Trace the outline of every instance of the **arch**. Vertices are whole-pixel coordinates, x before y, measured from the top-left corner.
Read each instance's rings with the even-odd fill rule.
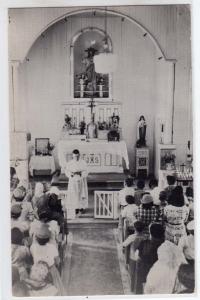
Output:
[[[174,59],[169,59],[166,57],[164,52],[156,38],[153,35],[147,28],[133,18],[121,12],[118,12],[114,10],[108,9],[107,12],[107,16],[112,15],[118,16],[124,18],[128,20],[139,28],[143,33],[144,34],[148,36],[160,54],[159,55],[159,59],[164,58],[165,61],[176,62],[176,60]],[[96,7],[98,8],[82,8],[72,11],[61,16],[57,18],[51,22],[40,31],[33,41],[26,53],[23,60],[24,61],[28,54],[31,48],[34,44],[38,37],[50,27],[56,23],[68,17],[76,15],[83,13],[93,12],[95,9],[95,11],[100,13],[104,13],[104,9],[102,8]]]

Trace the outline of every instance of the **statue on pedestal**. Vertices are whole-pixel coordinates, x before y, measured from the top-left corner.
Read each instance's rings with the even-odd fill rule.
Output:
[[[144,117],[142,114],[142,117],[141,115],[138,123],[137,126],[137,141],[136,146],[139,147],[145,147],[146,145],[146,131],[147,125]]]
[[[97,138],[97,125],[94,121],[94,115],[93,113],[91,117],[91,121],[87,126],[87,138],[92,139]]]

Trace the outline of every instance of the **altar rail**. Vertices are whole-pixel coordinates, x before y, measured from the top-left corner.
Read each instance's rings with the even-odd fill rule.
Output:
[[[117,191],[95,191],[94,198],[94,217],[96,218],[117,219],[119,216],[119,192]]]

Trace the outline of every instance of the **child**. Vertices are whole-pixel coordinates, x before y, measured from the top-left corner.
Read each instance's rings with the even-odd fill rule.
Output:
[[[58,271],[56,266],[58,266],[60,262],[59,257],[58,250],[55,244],[51,243],[50,242],[51,233],[49,229],[47,224],[41,224],[37,229],[35,233],[35,237],[36,239],[33,243],[30,249],[31,253],[33,257],[34,264],[36,264],[40,261],[46,262],[48,266],[49,266],[51,275],[52,275],[53,280],[53,284],[55,285],[58,290],[58,294],[60,295],[64,295],[65,294],[63,285]]]
[[[149,229],[150,233],[150,237],[149,238],[142,241],[141,242],[138,248],[138,255],[139,257],[137,261],[136,268],[136,272],[137,276],[135,279],[135,293],[138,294],[142,294],[143,292],[143,284],[145,283],[147,275],[150,269],[158,258],[157,254],[157,250],[160,245],[164,242],[164,229],[162,225],[158,223],[154,223],[150,225]]]
[[[56,287],[51,283],[51,281],[48,264],[46,262],[40,261],[39,262],[35,264],[32,266],[29,278],[26,278],[24,281],[28,287],[30,296],[56,296],[58,295],[58,291]]]
[[[124,248],[130,245],[129,267],[129,268],[131,280],[131,291],[135,293],[135,283],[134,279],[136,271],[136,262],[137,258],[135,254],[141,242],[141,241],[145,239],[145,235],[144,237],[143,232],[145,226],[142,222],[138,221],[137,220],[134,224],[135,233],[129,236],[123,243],[123,248]]]
[[[137,183],[137,188],[135,192],[135,203],[138,207],[141,203],[141,200],[144,193],[145,182],[142,180],[138,180]]]
[[[19,271],[20,277],[22,279],[26,277],[27,275],[27,270],[28,259],[30,259],[30,255],[29,248],[24,245],[23,242],[24,236],[20,229],[18,228],[12,228],[11,232],[12,250],[12,265],[17,267]]]
[[[170,196],[172,191],[175,187],[176,180],[175,176],[168,175],[167,178],[167,182],[168,186],[163,190],[167,193],[167,197],[166,199],[168,202],[169,196]]]
[[[160,205],[159,195],[160,193],[160,188],[158,186],[158,181],[155,179],[151,179],[149,183],[149,188],[151,189],[150,193],[153,199],[154,205]]]
[[[125,219],[127,221],[128,225],[128,231],[130,235],[130,231],[133,231],[134,223],[136,220],[136,219],[135,215],[137,210],[137,206],[136,206],[134,197],[130,195],[128,195],[126,196],[126,200],[127,206],[123,209],[122,214],[122,219]]]
[[[127,205],[126,200],[126,196],[129,195],[134,196],[135,192],[135,190],[133,186],[133,178],[131,177],[127,177],[129,178],[126,178],[124,183],[124,187],[123,189],[119,191],[119,199],[120,207],[122,208],[126,206]]]

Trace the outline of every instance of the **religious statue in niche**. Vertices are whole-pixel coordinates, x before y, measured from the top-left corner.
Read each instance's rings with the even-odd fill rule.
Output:
[[[109,98],[109,74],[104,74],[96,72],[94,60],[94,56],[104,52],[103,43],[103,35],[99,32],[94,30],[90,30],[83,33],[79,36],[74,45],[73,51],[74,55],[74,98]]]
[[[80,130],[80,134],[83,135],[84,135],[86,127],[85,119],[83,116],[83,120],[80,122],[79,126]]]
[[[145,147],[146,145],[146,130],[147,126],[146,121],[143,115],[141,117],[140,115],[139,121],[137,125],[137,141],[136,146],[139,147]]]

